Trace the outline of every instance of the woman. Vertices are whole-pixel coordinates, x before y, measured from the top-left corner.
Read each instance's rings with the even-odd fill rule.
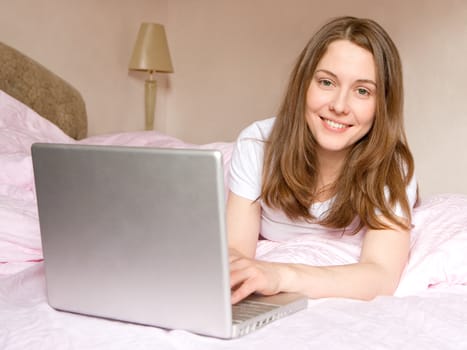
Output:
[[[341,17],[327,23],[311,39],[300,55],[292,74],[285,97],[277,117],[257,122],[245,129],[238,138],[232,158],[230,190],[227,205],[227,220],[229,237],[232,295],[232,302],[236,303],[254,292],[270,295],[280,292],[297,292],[313,298],[326,297],[345,297],[369,300],[376,296],[393,294],[408,259],[410,243],[411,211],[417,199],[417,187],[412,156],[408,147],[403,126],[403,94],[401,62],[397,49],[387,33],[375,21],[350,17]],[[355,264],[321,267],[298,264],[274,263],[255,260],[255,249],[260,235],[266,239],[283,241],[301,235],[314,233],[339,234],[353,234],[365,229],[359,261]]]

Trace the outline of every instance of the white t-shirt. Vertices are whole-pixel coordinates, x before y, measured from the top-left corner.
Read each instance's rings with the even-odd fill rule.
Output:
[[[259,197],[261,193],[263,160],[264,156],[264,142],[268,137],[274,124],[275,118],[271,118],[255,122],[242,131],[237,139],[233,152],[230,167],[230,190],[237,195],[251,200],[255,200]],[[281,241],[296,238],[304,234],[321,233],[325,234],[330,233],[342,233],[342,229],[330,229],[318,224],[311,223],[304,220],[291,220],[280,210],[267,207],[260,198],[261,212],[261,235],[268,240]],[[318,202],[313,204],[310,208],[310,213],[318,219],[329,209],[332,199],[322,202]],[[417,183],[414,175],[406,189],[410,206],[413,208],[417,198]],[[403,216],[403,212],[398,204],[394,210],[396,215]]]

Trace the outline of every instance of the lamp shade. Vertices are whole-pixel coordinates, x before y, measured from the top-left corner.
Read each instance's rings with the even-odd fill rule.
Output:
[[[173,69],[164,28],[162,25],[154,23],[142,23],[140,27],[129,65],[129,70],[140,70],[154,72],[172,73]]]

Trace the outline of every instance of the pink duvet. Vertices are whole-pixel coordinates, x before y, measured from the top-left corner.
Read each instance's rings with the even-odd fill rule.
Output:
[[[467,290],[467,196],[459,194],[443,194],[424,199],[421,206],[415,209],[411,256],[395,297],[380,297],[369,303],[340,299],[313,300],[306,311],[272,325],[243,339],[229,342],[210,339],[179,331],[165,331],[149,327],[132,325],[58,312],[49,308],[45,300],[45,288],[43,276],[40,237],[34,191],[30,147],[35,142],[76,143],[58,128],[0,90],[0,349],[100,348],[125,349],[129,348],[194,349],[212,349],[283,348],[304,349],[313,343],[321,348],[382,348],[375,344],[385,344],[393,348],[404,348],[400,339],[417,344],[416,348],[456,348],[460,344],[467,345],[467,325]],[[276,261],[292,261],[318,265],[350,263],[358,259],[362,234],[340,238],[317,235],[285,242],[262,241],[258,246],[257,256],[262,259]],[[80,143],[157,147],[216,148],[223,152],[227,180],[231,148],[231,143],[219,143],[204,145],[187,144],[175,138],[156,132],[133,132],[86,138]],[[430,338],[435,334],[443,341],[440,347],[432,345],[437,341]],[[416,310],[424,307],[430,308],[432,314]],[[427,339],[415,340],[421,334]],[[443,314],[435,315],[439,308]]]

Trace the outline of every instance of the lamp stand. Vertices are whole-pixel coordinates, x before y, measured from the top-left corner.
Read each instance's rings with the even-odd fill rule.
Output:
[[[150,78],[145,81],[145,130],[154,130],[154,118],[155,112],[156,96],[156,92],[157,84],[155,79],[152,79],[152,75]]]

